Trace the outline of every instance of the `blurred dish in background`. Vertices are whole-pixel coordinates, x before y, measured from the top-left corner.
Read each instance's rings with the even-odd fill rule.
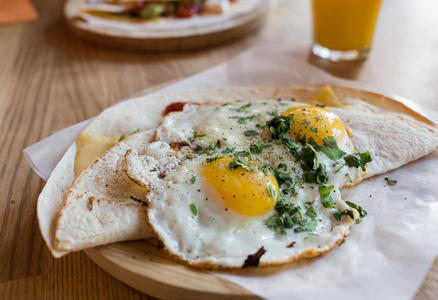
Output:
[[[151,1],[105,0],[90,1],[84,0],[67,0],[63,10],[70,27],[83,38],[112,47],[134,50],[177,50],[198,48],[221,43],[244,34],[258,27],[262,24],[269,7],[269,0],[158,0]]]
[[[381,4],[381,0],[312,0],[313,23],[314,45],[312,51],[317,56],[334,61],[345,60],[354,60],[367,57],[370,50],[375,26]]]
[[[106,0],[90,2],[90,9],[83,11],[89,14],[97,17],[130,22],[139,22],[156,21],[161,18],[189,18],[197,16],[201,16],[216,15],[226,13],[230,8],[230,4],[235,4],[238,0],[231,1],[229,0],[145,0],[141,1],[129,0]]]

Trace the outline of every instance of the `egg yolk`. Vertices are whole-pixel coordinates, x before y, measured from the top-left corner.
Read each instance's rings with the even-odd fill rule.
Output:
[[[318,145],[323,145],[325,138],[332,136],[339,142],[343,140],[346,130],[344,123],[332,112],[319,106],[297,106],[289,109],[283,113],[283,116],[293,116],[291,120],[291,131],[288,133],[294,137],[301,138],[306,137],[307,143],[311,137]]]
[[[272,173],[266,174],[263,172],[254,172],[248,171],[241,167],[230,169],[229,165],[234,159],[230,156],[225,156],[212,162],[206,162],[203,171],[203,176],[207,183],[223,201],[226,208],[229,208],[240,214],[247,216],[256,216],[263,215],[272,210],[277,200],[279,187],[276,179]]]

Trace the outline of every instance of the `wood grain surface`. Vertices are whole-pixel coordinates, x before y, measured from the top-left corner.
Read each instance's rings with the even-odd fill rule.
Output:
[[[291,54],[336,76],[364,82],[382,91],[399,94],[412,99],[431,109],[438,110],[438,34],[437,1],[385,0],[383,5],[371,55],[367,60],[360,62],[334,64],[319,60],[310,55],[311,37],[310,10],[308,1],[296,0],[281,0],[270,13],[266,25],[261,32],[252,34],[233,43],[197,51],[156,54],[116,51],[83,42],[71,32],[61,16],[62,0],[35,0],[34,4],[41,16],[36,22],[0,27],[0,139],[2,143],[0,150],[0,294],[2,299],[146,299],[151,298],[125,285],[108,275],[81,252],[56,260],[50,256],[40,236],[35,215],[36,199],[44,183],[26,164],[21,152],[23,148],[65,127],[93,116],[105,108],[144,89],[180,79],[225,61],[255,44],[270,44],[274,47],[280,43],[288,45]],[[438,260],[434,261],[415,299],[438,299]]]

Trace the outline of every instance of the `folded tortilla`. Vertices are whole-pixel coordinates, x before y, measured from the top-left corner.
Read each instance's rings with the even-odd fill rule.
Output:
[[[150,236],[150,230],[146,218],[146,208],[141,201],[145,198],[147,191],[135,188],[122,176],[117,175],[123,167],[120,162],[128,148],[141,149],[152,139],[152,131],[146,131],[127,138],[107,152],[87,169],[74,181],[74,168],[75,146],[70,147],[51,175],[38,200],[38,218],[42,235],[52,253],[56,257],[86,248],[126,240],[144,238]],[[370,149],[379,149],[371,154],[374,160],[369,166],[368,177],[394,169],[434,151],[438,145],[438,132],[436,124],[422,116],[396,100],[377,94],[351,88],[332,86],[334,92],[340,100],[338,107],[332,109],[343,120],[353,133],[353,141],[358,151],[366,151]],[[144,96],[123,102],[106,110],[99,115],[86,131],[96,134],[113,136],[132,133],[136,128],[153,129],[159,124],[166,106],[174,102],[193,102],[202,103],[238,100],[260,100],[270,98],[296,99],[301,102],[315,102],[314,98],[323,87],[321,84],[299,87],[273,88],[229,88],[171,93],[167,94]],[[354,106],[358,109],[356,115],[344,114],[344,106]],[[317,98],[316,102],[323,104],[325,100]],[[388,141],[387,136],[393,137]],[[404,151],[397,151],[402,147]]]

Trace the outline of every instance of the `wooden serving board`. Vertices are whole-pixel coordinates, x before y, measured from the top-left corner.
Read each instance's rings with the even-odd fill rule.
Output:
[[[171,30],[158,33],[143,29],[135,32],[130,33],[125,30],[119,30],[115,27],[111,28],[104,27],[89,23],[86,19],[77,16],[77,5],[87,0],[67,0],[64,6],[64,15],[69,25],[77,35],[86,40],[104,45],[108,47],[129,50],[166,51],[187,50],[220,44],[230,40],[235,39],[261,27],[265,20],[270,6],[270,0],[259,0],[260,4],[256,6],[250,11],[233,18],[226,18],[222,21],[205,27],[200,27],[186,28],[182,30]]]
[[[240,299],[238,300],[261,299],[246,289],[217,276],[210,272],[196,269],[183,264],[169,257],[164,251],[160,251],[157,243],[153,240],[122,242],[89,249],[84,251],[96,264],[114,277],[128,285],[151,296],[163,299]]]

